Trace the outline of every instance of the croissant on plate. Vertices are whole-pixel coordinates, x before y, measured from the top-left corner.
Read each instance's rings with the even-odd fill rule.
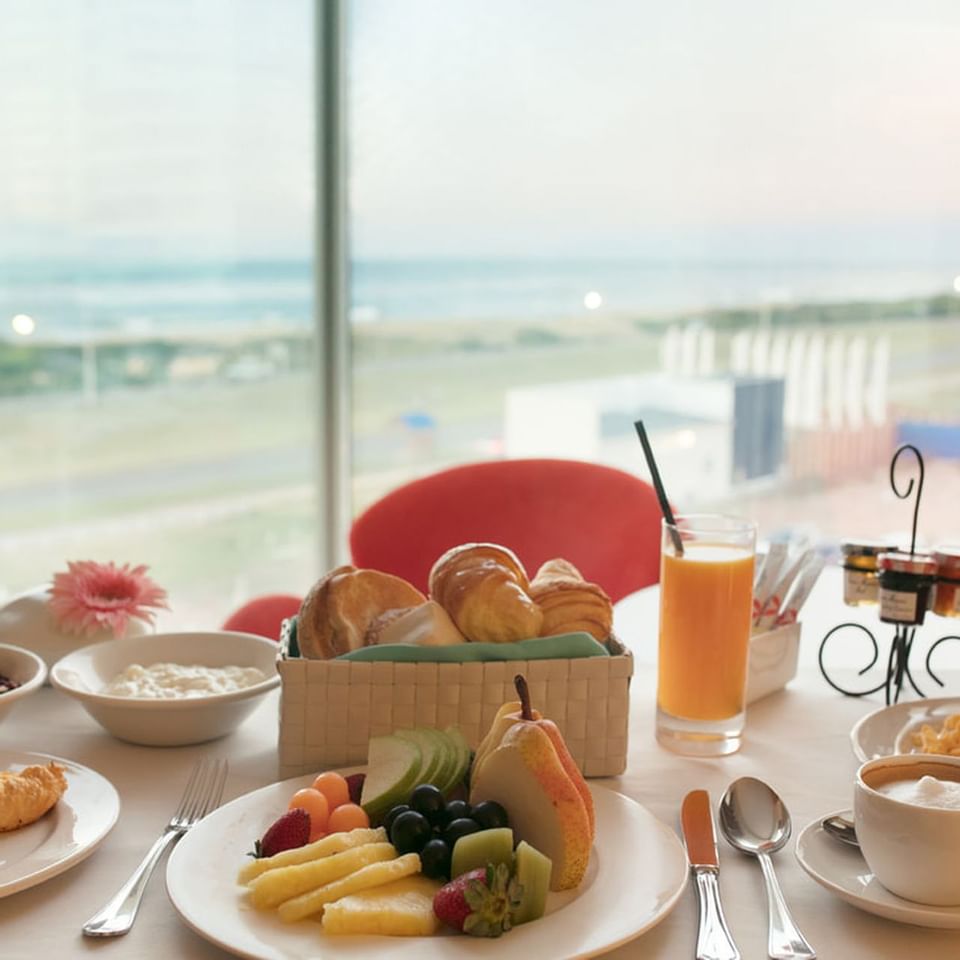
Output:
[[[11,831],[34,822],[50,810],[60,799],[68,787],[64,768],[53,761],[44,766],[28,766],[18,772],[6,771],[0,773],[0,832]]]
[[[461,544],[451,548],[436,561],[429,575],[429,590],[431,597],[443,607],[466,638],[474,642],[510,642],[540,636],[543,614],[529,594],[529,581],[521,563],[511,550],[495,544]]]
[[[599,585],[585,581],[574,565],[563,559],[554,559],[542,564],[530,585],[530,594],[544,613],[540,636],[551,636],[578,631],[590,633],[598,641],[603,642],[609,637],[612,629],[613,612],[611,600]]]
[[[297,623],[297,637],[301,654],[307,658],[330,659],[368,644],[367,634],[371,626],[389,611],[411,608],[426,603],[426,597],[404,579],[383,572],[346,565],[335,568],[315,583],[302,602]]]

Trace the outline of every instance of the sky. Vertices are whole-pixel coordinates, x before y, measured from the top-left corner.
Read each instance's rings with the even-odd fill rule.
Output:
[[[523,0],[354,0],[349,5],[348,79],[351,235],[356,256],[467,256],[833,259],[919,263],[960,258],[960,74],[960,5],[950,0],[811,0],[792,4],[753,0]],[[11,145],[0,158],[0,256],[307,256],[312,228],[313,100],[312,4],[302,0],[6,0],[0,44],[0,142]]]

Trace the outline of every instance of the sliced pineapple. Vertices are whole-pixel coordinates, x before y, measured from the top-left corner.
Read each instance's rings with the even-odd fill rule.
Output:
[[[307,892],[322,888],[371,864],[393,860],[397,855],[396,849],[389,843],[375,843],[360,846],[307,863],[270,870],[260,875],[250,886],[250,898],[254,906],[260,909],[271,908]]]
[[[258,876],[268,870],[305,863],[335,854],[351,848],[370,843],[387,842],[388,839],[384,828],[358,828],[350,831],[334,833],[301,847],[284,851],[273,856],[255,859],[245,864],[238,874],[238,882],[242,884],[250,883]]]
[[[279,906],[279,917],[286,922],[293,922],[319,912],[325,905],[352,894],[388,883],[420,872],[420,857],[415,853],[410,853],[387,862],[373,863],[337,880],[286,901]]]
[[[330,935],[359,934],[393,936],[429,936],[436,932],[440,924],[433,910],[434,895],[441,887],[440,882],[418,875],[408,877],[346,896],[325,906],[322,921],[324,931]]]

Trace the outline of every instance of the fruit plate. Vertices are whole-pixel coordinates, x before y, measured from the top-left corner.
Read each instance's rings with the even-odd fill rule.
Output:
[[[234,954],[254,960],[290,960],[323,956],[327,960],[370,960],[388,956],[397,960],[449,960],[450,956],[494,957],[498,960],[528,960],[532,957],[571,960],[599,955],[647,931],[670,913],[686,886],[688,871],[685,853],[675,833],[637,802],[613,791],[591,784],[596,807],[597,833],[588,875],[577,892],[550,895],[546,917],[516,928],[497,940],[475,939],[450,932],[430,938],[389,938],[374,936],[328,937],[314,919],[286,925],[272,912],[255,911],[234,879],[255,839],[285,809],[292,791],[311,782],[309,775],[262,788],[222,806],[187,833],[174,850],[167,867],[167,888],[171,901],[187,926],[209,941]]]

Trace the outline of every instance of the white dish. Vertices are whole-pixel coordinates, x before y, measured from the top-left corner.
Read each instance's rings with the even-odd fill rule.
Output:
[[[536,958],[567,960],[596,956],[642,934],[668,915],[687,885],[688,868],[685,853],[676,835],[637,802],[607,789],[592,786],[596,806],[597,834],[590,871],[575,895],[550,894],[549,917],[518,927],[496,940],[477,940],[452,933],[431,938],[327,937],[315,920],[285,925],[274,913],[251,909],[235,879],[254,841],[286,806],[294,789],[311,782],[308,776],[264,787],[219,808],[184,836],[172,854],[167,867],[167,893],[185,923],[204,938],[237,955],[255,960],[287,960],[321,954],[331,960],[370,960],[388,957],[392,960],[446,960],[455,945],[461,955],[494,957],[498,960],[530,960]]]
[[[926,722],[938,728],[949,714],[960,713],[960,698],[954,697],[903,702],[876,710],[862,718],[852,728],[850,736],[854,753],[861,762],[898,753],[913,752],[910,735]]]
[[[802,868],[817,882],[847,902],[864,911],[895,921],[921,926],[954,929],[960,929],[960,907],[928,906],[900,898],[882,886],[871,871],[859,850],[830,837],[823,830],[818,819],[807,826],[797,837],[795,854]],[[848,810],[836,813],[852,821],[852,813]]]
[[[68,785],[67,791],[54,808],[38,821],[14,831],[0,833],[0,898],[31,887],[63,872],[89,856],[112,828],[120,810],[119,798],[113,786],[99,774],[71,761],[42,754],[0,750],[0,769],[17,771],[29,765],[43,765],[53,761],[64,767]]]
[[[28,650],[10,644],[0,644],[0,673],[19,684],[16,688],[0,693],[0,721],[4,718],[17,703],[42,686],[46,678],[47,670],[45,663],[40,657]]]
[[[259,698],[281,682],[276,667],[277,644],[257,635],[234,632],[215,631],[156,634],[110,641],[81,648],[57,662],[50,675],[54,686],[80,701],[89,714],[118,739],[151,746],[173,746],[208,741],[231,733],[258,704]],[[258,667],[267,677],[264,681],[240,690],[189,698],[149,699],[106,695],[101,692],[113,678],[131,664],[152,665],[158,661],[219,667],[231,665]]]

